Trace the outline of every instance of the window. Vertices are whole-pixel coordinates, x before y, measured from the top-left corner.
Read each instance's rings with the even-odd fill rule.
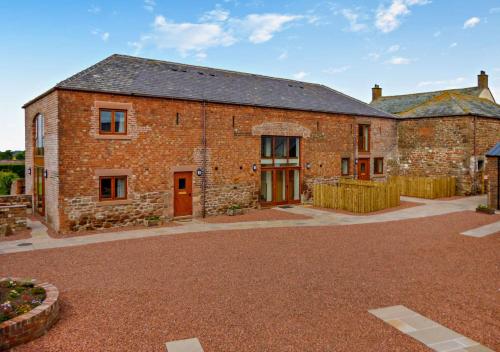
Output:
[[[110,177],[106,176],[104,177],[100,177],[100,200],[122,200],[127,198],[127,176],[116,176]]]
[[[358,151],[362,152],[366,152],[370,151],[370,125],[359,125],[358,128]]]
[[[384,173],[383,166],[383,158],[375,158],[374,161],[374,174],[382,174]]]
[[[126,134],[127,132],[126,123],[127,125],[127,112],[124,110],[120,110],[100,109],[100,134]]]
[[[35,117],[35,156],[43,156],[44,154],[44,119],[43,115],[39,114]]]
[[[483,171],[484,169],[484,160],[480,159],[478,160],[477,161],[477,171]]]
[[[281,167],[294,166],[299,166],[300,150],[300,141],[299,137],[266,136],[261,136],[261,163],[264,167],[269,166]]]
[[[350,174],[350,158],[342,158],[341,161],[341,174],[342,176],[346,176]]]

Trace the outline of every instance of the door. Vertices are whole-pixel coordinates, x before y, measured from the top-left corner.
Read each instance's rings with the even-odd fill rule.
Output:
[[[36,212],[41,215],[45,215],[45,198],[44,196],[45,192],[44,169],[43,167],[34,167],[35,174],[34,181],[34,191],[35,195],[34,199]]]
[[[370,180],[370,159],[368,158],[361,158],[359,159],[358,160],[358,179],[363,180]]]
[[[179,172],[174,174],[174,216],[187,216],[192,215],[192,172]]]
[[[273,168],[271,169],[266,169],[261,171],[261,181],[260,202],[275,205],[294,203],[300,203],[300,169],[296,168]]]

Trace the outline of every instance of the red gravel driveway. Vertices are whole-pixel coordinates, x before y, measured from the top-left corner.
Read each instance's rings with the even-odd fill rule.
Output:
[[[245,210],[244,214],[232,216],[225,215],[211,216],[204,219],[205,222],[210,223],[232,223],[239,222],[262,221],[287,220],[304,220],[311,219],[311,217],[305,215],[292,213],[274,209],[265,209],[255,210]]]
[[[217,351],[429,351],[426,347],[369,314],[368,309],[402,304],[495,350],[500,350],[500,234],[479,238],[463,237],[460,232],[499,220],[500,216],[464,212],[444,216],[384,223],[329,227],[268,229],[203,233],[128,240],[76,247],[0,255],[0,276],[34,277],[54,283],[60,289],[61,319],[44,337],[21,347],[16,351],[164,351],[166,341],[198,337],[206,352]]]

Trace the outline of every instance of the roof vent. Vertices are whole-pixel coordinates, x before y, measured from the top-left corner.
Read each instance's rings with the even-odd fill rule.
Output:
[[[176,72],[179,70],[176,68],[171,68],[171,70]]]
[[[186,73],[188,71],[184,69],[181,69],[181,73],[182,72]]]
[[[204,75],[204,73],[199,71],[198,72],[199,75]]]
[[[210,75],[209,73],[210,76],[215,77],[216,75],[211,73]]]

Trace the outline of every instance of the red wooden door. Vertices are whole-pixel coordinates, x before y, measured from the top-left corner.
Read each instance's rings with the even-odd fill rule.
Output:
[[[370,159],[368,158],[361,158],[363,159],[358,159],[358,179],[363,180],[370,180]]]
[[[192,215],[192,172],[179,172],[174,174],[174,216],[187,216]]]

